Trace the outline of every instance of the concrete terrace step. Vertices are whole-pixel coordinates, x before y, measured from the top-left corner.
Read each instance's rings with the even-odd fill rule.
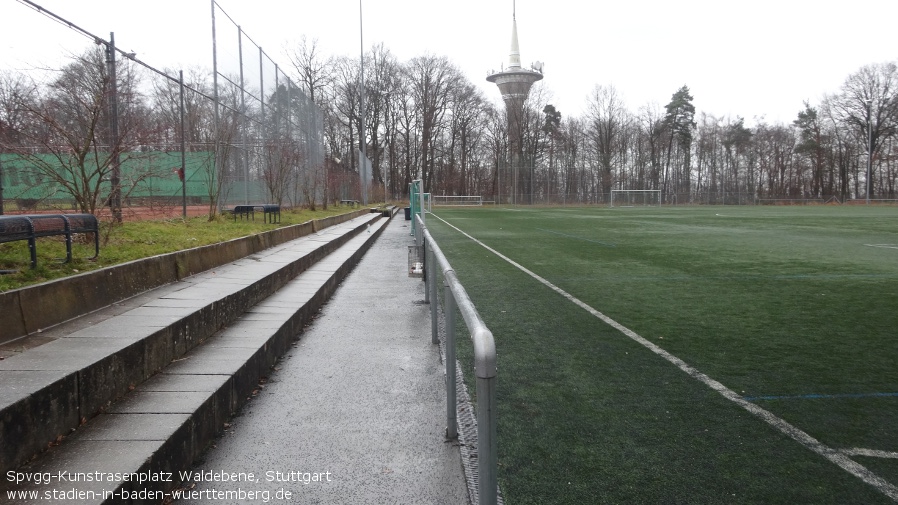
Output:
[[[195,465],[194,472],[252,473],[258,481],[227,482],[189,479],[190,495],[178,502],[187,505],[205,505],[217,498],[227,503],[248,503],[251,499],[238,500],[240,491],[255,491],[269,494],[272,503],[333,504],[469,504],[459,443],[445,439],[446,415],[445,365],[436,346],[431,343],[430,304],[423,303],[426,289],[421,279],[408,276],[408,247],[414,243],[407,220],[393,220],[275,368],[270,370],[266,384],[230,421],[226,431]],[[280,472],[283,478],[270,479],[273,472]]]
[[[189,464],[221,427],[224,419],[242,403],[262,376],[356,262],[386,222],[377,214],[369,214],[159,289],[139,297],[141,303],[94,324],[73,323],[74,331],[50,342],[0,361],[0,467],[7,482],[10,469],[25,468],[73,472],[81,468],[114,470],[118,474],[174,467],[189,468]],[[73,489],[69,483],[55,479],[49,487],[32,479],[14,488],[24,490]],[[94,483],[105,491],[126,489],[132,484],[124,480]],[[65,436],[65,440],[25,467],[19,465]]]

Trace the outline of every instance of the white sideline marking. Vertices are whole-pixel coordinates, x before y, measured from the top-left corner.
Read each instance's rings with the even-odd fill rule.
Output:
[[[720,394],[799,443],[880,491],[894,501],[898,502],[898,487],[885,480],[858,463],[850,459],[845,452],[828,447],[807,433],[755,404],[747,401],[730,389],[629,329],[511,259],[446,221],[438,216],[434,216],[469,239],[486,249],[588,312],[602,321],[676,366],[687,374]]]
[[[898,249],[898,245],[888,244],[864,244],[864,245],[869,247],[886,248]]]
[[[853,448],[849,449],[844,449],[840,452],[848,456],[863,456],[879,458],[898,459],[898,452],[893,452],[859,448]]]

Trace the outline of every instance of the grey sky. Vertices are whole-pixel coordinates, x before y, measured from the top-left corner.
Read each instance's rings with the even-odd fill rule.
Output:
[[[595,85],[614,85],[632,112],[652,102],[661,108],[683,83],[690,87],[698,111],[721,116],[766,117],[768,122],[791,122],[805,99],[816,105],[824,93],[836,92],[845,78],[865,64],[898,60],[895,32],[898,3],[890,0],[863,0],[828,2],[797,0],[716,1],[698,0],[630,0],[626,2],[584,2],[580,0],[517,0],[517,18],[523,66],[539,60],[545,64],[543,86],[564,116],[581,114]],[[512,0],[458,0],[443,2],[415,0],[363,0],[364,48],[381,42],[401,60],[427,53],[447,56],[496,103],[501,103],[498,90],[484,79],[489,71],[507,64],[512,24]],[[119,48],[136,51],[140,59],[156,67],[211,66],[211,4],[209,0],[155,0],[151,3],[126,0],[35,0],[39,5],[104,38],[114,31]],[[359,57],[359,0],[335,0],[308,2],[279,0],[219,0],[219,4],[281,67],[289,64],[283,48],[303,35],[317,40],[327,54]],[[27,68],[58,63],[60,55],[82,51],[90,42],[17,0],[0,0],[0,68]]]

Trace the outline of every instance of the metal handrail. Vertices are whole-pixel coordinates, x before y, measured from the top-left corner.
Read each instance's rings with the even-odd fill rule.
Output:
[[[446,335],[445,352],[447,399],[447,437],[456,438],[458,433],[457,416],[455,314],[457,308],[466,324],[473,342],[476,384],[476,411],[478,446],[478,504],[483,505],[496,505],[498,501],[498,489],[497,470],[498,466],[496,392],[497,370],[497,357],[494,337],[483,321],[442,251],[427,229],[421,216],[415,215],[417,222],[416,245],[425,245],[425,277],[427,297],[431,307],[432,343],[439,343],[437,320],[436,271],[435,264],[442,271],[444,282],[444,312]]]

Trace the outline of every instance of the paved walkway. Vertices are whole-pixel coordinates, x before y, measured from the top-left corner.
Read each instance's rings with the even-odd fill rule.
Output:
[[[180,503],[246,503],[267,501],[310,504],[325,503],[370,503],[467,504],[468,498],[458,447],[444,441],[445,417],[444,373],[437,346],[430,343],[429,307],[424,304],[424,283],[407,275],[407,246],[412,244],[408,224],[400,214],[393,220],[287,355],[281,360],[267,383],[233,420],[227,432],[206,455],[194,472],[213,472],[207,478],[241,472],[254,474],[252,481],[223,482],[201,481],[192,490],[196,497]],[[228,491],[237,499],[219,493]]]

